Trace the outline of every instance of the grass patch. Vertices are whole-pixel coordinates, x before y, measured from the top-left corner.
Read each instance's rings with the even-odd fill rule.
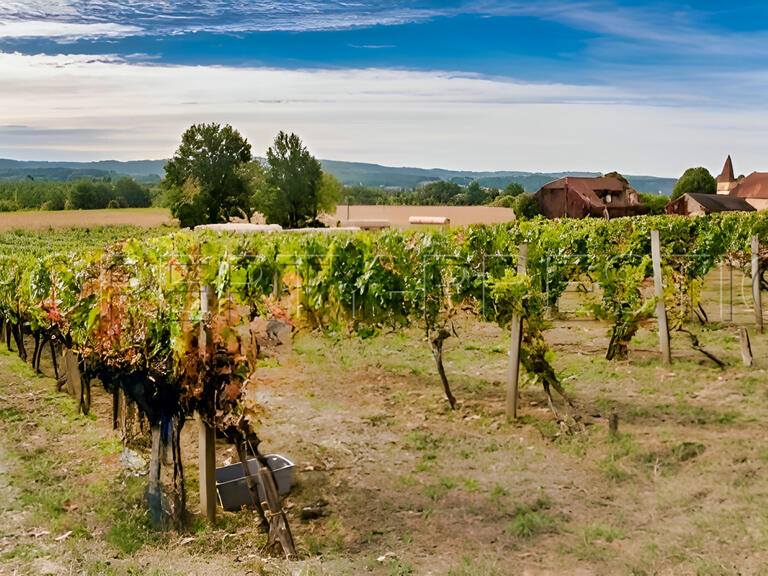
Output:
[[[663,472],[666,470],[674,469],[685,462],[696,458],[706,451],[706,446],[700,443],[684,441],[684,442],[672,444],[659,450],[654,450],[638,455],[637,459],[641,462],[653,466],[655,471],[659,469]]]
[[[598,523],[588,523],[577,528],[575,532],[575,539],[574,544],[567,548],[567,552],[575,556],[580,560],[599,561],[605,561],[616,553],[614,549],[607,545],[616,540],[624,538],[625,534],[622,529],[614,526]]]
[[[598,467],[610,480],[622,480],[628,477],[632,471],[627,462],[627,457],[637,452],[638,446],[634,437],[630,434],[619,434],[613,437],[610,437],[607,443],[607,453],[605,457],[598,461]]]
[[[499,568],[485,561],[466,555],[461,558],[461,560],[459,564],[448,569],[447,576],[500,576],[505,573]]]
[[[505,525],[504,530],[505,532],[518,538],[530,538],[543,533],[557,532],[557,526],[556,519],[548,512],[550,508],[550,502],[548,498],[543,497],[537,499],[533,504],[526,506],[516,506],[512,514],[512,520]]]

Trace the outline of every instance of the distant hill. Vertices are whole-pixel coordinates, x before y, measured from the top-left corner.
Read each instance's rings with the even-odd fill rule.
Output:
[[[427,169],[407,167],[392,167],[375,164],[326,160],[321,160],[324,170],[332,174],[346,185],[360,185],[373,187],[412,188],[424,183],[440,180],[451,181],[461,185],[467,185],[476,179],[481,186],[503,188],[513,181],[522,185],[526,191],[534,192],[549,181],[565,176],[600,176],[598,172],[567,172],[537,173],[518,171],[479,172],[441,169]],[[163,177],[166,160],[71,162],[21,161],[0,159],[0,180],[17,180],[29,178],[60,181],[76,180],[80,178],[117,178],[127,175],[144,182],[157,182]],[[636,189],[641,192],[671,194],[676,179],[625,175]]]
[[[137,180],[145,182],[153,182],[158,181],[163,177],[166,160],[118,161],[68,162],[23,161],[0,159],[0,180],[17,180],[31,178],[42,180],[59,181],[76,180],[82,178],[118,178],[122,176],[130,176]]]
[[[534,192],[548,182],[566,176],[596,177],[602,174],[591,172],[569,172],[535,173],[519,171],[478,172],[441,169],[428,169],[404,167],[391,167],[374,164],[325,160],[321,160],[324,170],[334,175],[345,185],[359,185],[377,187],[411,188],[427,182],[442,180],[451,181],[461,185],[467,185],[476,179],[481,186],[503,188],[513,181],[522,185],[527,192]],[[626,175],[634,188],[641,192],[671,194],[676,179],[647,176],[634,176]]]

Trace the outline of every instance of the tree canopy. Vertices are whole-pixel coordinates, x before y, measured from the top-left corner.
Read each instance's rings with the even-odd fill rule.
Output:
[[[503,196],[508,196],[515,197],[520,195],[524,193],[525,191],[522,185],[514,181],[509,183],[503,192]]]
[[[521,220],[533,218],[541,213],[537,199],[531,194],[524,194],[520,195],[515,199],[513,207],[516,217]]]
[[[717,190],[717,185],[715,179],[705,167],[688,168],[675,185],[670,199],[673,200],[685,194],[697,193],[710,194],[715,194]]]
[[[166,175],[163,183],[168,188],[172,215],[178,218],[182,226],[193,226],[205,223],[227,222],[232,216],[249,216],[251,207],[250,191],[242,167],[252,159],[250,144],[231,126],[213,123],[192,125],[182,136],[181,143],[174,156],[165,166]]]
[[[317,217],[321,211],[333,211],[340,194],[340,184],[337,188],[334,183],[327,179],[323,182],[323,172],[319,161],[311,155],[298,136],[280,131],[267,152],[267,162],[264,185],[255,194],[256,207],[264,214],[267,222],[291,228],[317,224]]]
[[[662,194],[639,193],[640,200],[649,208],[649,214],[654,215],[664,214],[664,210],[670,198]]]

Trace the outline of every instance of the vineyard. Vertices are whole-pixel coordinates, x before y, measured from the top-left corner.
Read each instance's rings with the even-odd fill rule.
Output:
[[[608,345],[602,353],[609,362],[623,362],[639,329],[652,327],[660,299],[654,295],[651,232],[659,232],[665,303],[672,335],[683,335],[691,348],[721,365],[727,364],[700,345],[690,319],[703,326],[709,322],[701,302],[705,276],[724,260],[749,270],[752,236],[768,245],[768,218],[763,215],[734,213],[701,218],[651,217],[605,221],[531,221],[453,229],[448,232],[383,232],[379,233],[224,235],[207,232],[178,232],[168,235],[128,230],[46,235],[11,233],[0,236],[0,310],[5,344],[38,369],[42,355],[49,354],[61,385],[76,395],[81,410],[89,411],[91,382],[99,382],[113,397],[114,421],[124,439],[143,434],[151,439],[148,505],[156,525],[180,528],[189,522],[180,437],[185,421],[195,417],[235,446],[241,462],[251,454],[263,459],[257,448],[269,421],[259,401],[266,384],[260,375],[260,327],[270,320],[299,333],[315,331],[364,343],[416,328],[421,331],[450,410],[462,402],[452,388],[452,374],[444,359],[445,343],[458,338],[457,324],[468,318],[512,332],[510,350],[519,341],[519,363],[528,381],[542,388],[553,422],[564,436],[587,435],[578,399],[579,389],[565,384],[554,364],[546,334],[557,318],[558,301],[570,286],[583,293],[583,313],[606,324]],[[279,502],[254,499],[253,504],[288,557],[295,554],[287,516]],[[29,351],[24,339],[35,342]]]

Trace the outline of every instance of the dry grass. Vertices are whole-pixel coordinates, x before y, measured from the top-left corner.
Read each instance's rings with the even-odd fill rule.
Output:
[[[171,221],[170,211],[164,208],[144,208],[140,209],[71,210],[59,211],[29,211],[0,213],[0,232],[18,229],[37,230],[43,230],[51,227],[56,228],[119,225],[133,225],[148,228],[161,226]]]
[[[332,222],[338,221],[378,219],[388,220],[391,227],[400,228],[409,228],[409,216],[434,216],[451,218],[451,226],[458,226],[484,223],[488,224],[509,222],[515,219],[514,212],[511,208],[502,208],[483,206],[376,206],[354,205],[349,206],[349,212],[346,205],[339,205]]]

